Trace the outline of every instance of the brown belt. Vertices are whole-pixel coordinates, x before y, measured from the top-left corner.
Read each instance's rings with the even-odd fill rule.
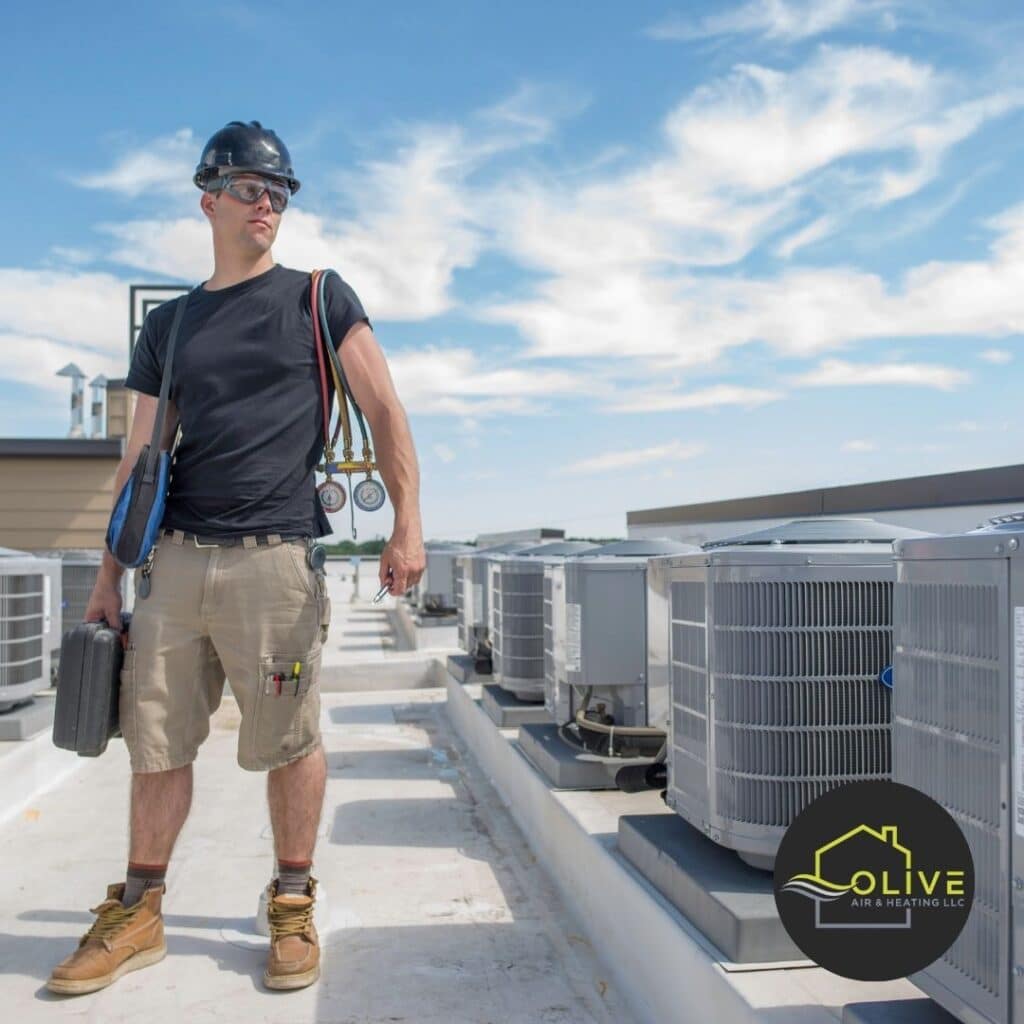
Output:
[[[162,531],[165,536],[170,536],[175,544],[183,544],[187,541],[191,541],[198,547],[204,547],[223,546],[228,547],[240,545],[248,549],[260,546],[273,546],[283,543],[298,540],[307,540],[307,536],[299,535],[283,535],[274,533],[263,535],[251,535],[240,537],[203,537],[190,532],[166,528]]]

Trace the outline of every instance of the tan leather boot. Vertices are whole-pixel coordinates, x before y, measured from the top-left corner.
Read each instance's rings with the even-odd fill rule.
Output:
[[[317,881],[311,876],[306,896],[288,893],[277,895],[278,880],[274,879],[268,890],[268,917],[271,935],[269,956],[264,976],[264,984],[270,989],[295,989],[308,986],[320,977],[320,953],[318,937],[313,921],[315,897]]]
[[[133,907],[125,908],[120,901],[125,887],[124,883],[108,885],[107,900],[90,910],[98,916],[88,932],[80,939],[78,949],[54,968],[46,988],[61,994],[84,994],[106,987],[125,973],[151,965],[163,959],[166,954],[161,904],[164,887],[147,889],[142,898]]]

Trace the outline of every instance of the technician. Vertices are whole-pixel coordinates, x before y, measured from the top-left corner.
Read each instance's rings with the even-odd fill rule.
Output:
[[[278,874],[267,893],[271,943],[263,983],[274,989],[302,988],[320,977],[320,951],[313,916],[317,882],[310,874],[325,788],[326,764],[319,729],[319,667],[330,614],[325,582],[308,557],[314,539],[332,532],[315,490],[314,472],[323,455],[324,430],[319,371],[310,313],[310,275],[275,264],[271,250],[290,198],[299,188],[288,151],[278,136],[258,123],[233,121],[212,136],[204,149],[193,180],[202,191],[200,206],[212,229],[214,272],[199,289],[149,312],[133,355],[125,386],[139,393],[126,451],[116,475],[114,493],[119,494],[153,429],[170,326],[177,302],[187,302],[177,343],[161,447],[170,449],[180,418],[181,434],[163,522],[149,575],[136,571],[136,600],[121,679],[120,722],[132,765],[130,843],[126,882],[110,885],[77,949],[54,969],[47,987],[64,995],[92,992],[165,957],[162,905],[168,862],[192,803],[193,763],[228,679],[241,714],[237,759],[243,769],[265,771]],[[399,596],[421,579],[425,565],[419,502],[419,472],[409,425],[363,307],[352,289],[334,274],[327,281],[328,322],[352,393],[370,425],[378,464],[394,510],[394,530],[380,558],[380,583]],[[85,621],[119,622],[121,569],[107,552],[87,607]],[[231,864],[209,864],[209,884],[232,870]]]

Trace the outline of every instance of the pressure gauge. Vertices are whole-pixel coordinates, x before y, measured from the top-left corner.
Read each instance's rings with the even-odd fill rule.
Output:
[[[376,511],[382,507],[386,497],[384,487],[374,479],[367,479],[360,482],[353,490],[353,498],[355,505],[364,511],[371,512]]]
[[[340,484],[332,480],[327,480],[318,486],[317,493],[322,506],[325,511],[331,513],[338,512],[344,507],[346,500],[346,492]]]

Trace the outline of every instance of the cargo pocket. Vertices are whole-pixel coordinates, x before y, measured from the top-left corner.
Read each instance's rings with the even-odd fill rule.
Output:
[[[256,769],[273,769],[292,759],[317,738],[319,722],[319,686],[320,652],[318,648],[311,652],[300,655],[276,654],[262,656],[259,660],[258,685],[254,709],[252,752]],[[299,671],[295,673],[295,664],[299,662]]]

